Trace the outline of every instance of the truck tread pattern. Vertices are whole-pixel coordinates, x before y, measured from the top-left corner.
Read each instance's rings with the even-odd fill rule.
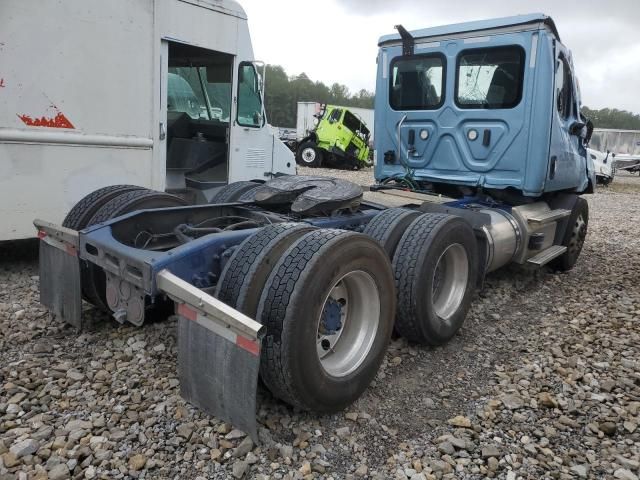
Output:
[[[427,213],[418,217],[406,230],[397,247],[392,263],[396,283],[397,299],[397,311],[395,325],[399,333],[410,340],[419,339],[423,336],[418,326],[420,321],[416,314],[415,307],[414,290],[413,286],[422,264],[419,259],[427,237],[442,223],[451,215]]]
[[[142,190],[147,190],[143,187],[132,185],[114,185],[101,188],[92,192],[81,199],[68,213],[63,221],[62,226],[78,231],[84,229],[95,214],[103,205],[115,197],[121,194],[129,191]]]
[[[420,215],[420,212],[404,208],[392,208],[384,211],[375,216],[366,226],[363,233],[370,236],[377,241],[385,250],[390,258],[393,258],[394,252],[403,233],[411,222]]]
[[[260,293],[265,285],[255,285],[253,280],[259,267],[265,267],[264,262],[274,249],[282,249],[287,247],[303,234],[316,228],[307,224],[295,223],[279,223],[281,224],[270,225],[263,228],[243,241],[234,252],[221,274],[216,290],[216,295],[218,299],[252,317],[255,316],[255,312],[250,312],[245,310],[244,300],[248,293]],[[256,290],[258,292],[248,292],[249,289]]]
[[[263,292],[258,310],[259,316],[258,321],[266,326],[267,332],[263,340],[260,370],[261,378],[275,396],[294,406],[304,409],[308,408],[300,402],[294,390],[292,378],[288,374],[286,354],[287,348],[286,342],[288,338],[283,338],[284,324],[289,303],[296,284],[305,273],[308,264],[317,257],[322,255],[321,249],[337,237],[358,234],[336,229],[321,229],[306,234],[291,246],[275,267],[270,276]]]
[[[223,187],[215,194],[210,203],[212,204],[221,203],[229,203],[238,201],[244,193],[257,188],[262,185],[255,182],[249,181],[237,181],[229,184]]]

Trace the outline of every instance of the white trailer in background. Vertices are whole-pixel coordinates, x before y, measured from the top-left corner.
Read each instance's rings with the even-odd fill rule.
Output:
[[[239,4],[232,0],[67,0],[62,2],[2,0],[0,8],[0,223],[0,241],[36,236],[32,221],[38,217],[61,223],[66,213],[86,194],[107,185],[130,184],[179,194],[190,202],[206,202],[226,183],[243,180],[268,179],[279,173],[295,173],[295,160],[265,120],[262,98],[261,66],[255,65],[247,18]]]
[[[297,102],[296,140],[299,141],[308,136],[311,131],[315,128],[317,121],[316,116],[321,110],[322,104],[317,102]],[[358,116],[367,126],[371,132],[370,143],[373,143],[374,121],[374,110],[361,108],[343,106],[342,108],[346,108],[351,112]]]
[[[640,130],[604,129],[595,129],[590,142],[590,147],[601,152],[610,153],[614,160],[614,169],[626,170],[632,172],[640,172]]]

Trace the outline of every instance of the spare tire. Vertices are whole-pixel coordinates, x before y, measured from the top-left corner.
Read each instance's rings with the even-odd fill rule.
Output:
[[[463,219],[454,215],[426,213],[416,218],[406,230],[397,246],[393,259],[393,265],[398,299],[395,329],[409,341],[422,344],[439,345],[449,340],[463,324],[474,294],[478,262],[477,245],[472,227]]]
[[[359,233],[328,229],[322,229],[305,234],[290,246],[274,267],[267,281],[260,300],[257,318],[266,328],[261,355],[260,374],[264,383],[275,396],[299,408],[323,412],[339,411],[357,399],[373,379],[384,357],[393,326],[395,299],[392,269],[384,250],[372,238]]]

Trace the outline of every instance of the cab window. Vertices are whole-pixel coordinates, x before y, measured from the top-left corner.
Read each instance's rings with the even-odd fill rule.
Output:
[[[391,67],[390,90],[390,105],[395,110],[433,110],[442,106],[444,99],[444,87],[445,69],[444,58],[439,55],[419,55],[421,56],[403,57],[394,60]]]
[[[260,79],[253,63],[241,63],[239,68],[238,89],[238,104],[237,121],[239,125],[247,127],[258,128],[263,125],[263,117],[262,98],[260,84]]]
[[[472,109],[507,109],[515,107],[520,103],[523,88],[524,52],[522,48],[517,46],[477,49],[464,51],[459,55],[457,63],[456,88],[455,100],[458,107]]]
[[[557,62],[556,77],[556,104],[558,112],[563,119],[568,119],[572,114],[574,102],[573,95],[573,84],[570,67],[564,55],[560,55]]]

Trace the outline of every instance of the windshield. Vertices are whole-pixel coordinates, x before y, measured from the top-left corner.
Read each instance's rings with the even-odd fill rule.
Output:
[[[369,131],[365,125],[353,114],[349,111],[345,111],[343,123],[345,127],[355,133],[364,140],[368,139]]]
[[[222,78],[229,77],[228,73],[221,76],[217,70],[226,66],[216,66],[212,67],[170,67],[168,78],[168,101],[167,110],[187,113],[191,118],[196,119],[216,120],[228,123],[230,114],[231,83],[226,81],[218,81]]]

